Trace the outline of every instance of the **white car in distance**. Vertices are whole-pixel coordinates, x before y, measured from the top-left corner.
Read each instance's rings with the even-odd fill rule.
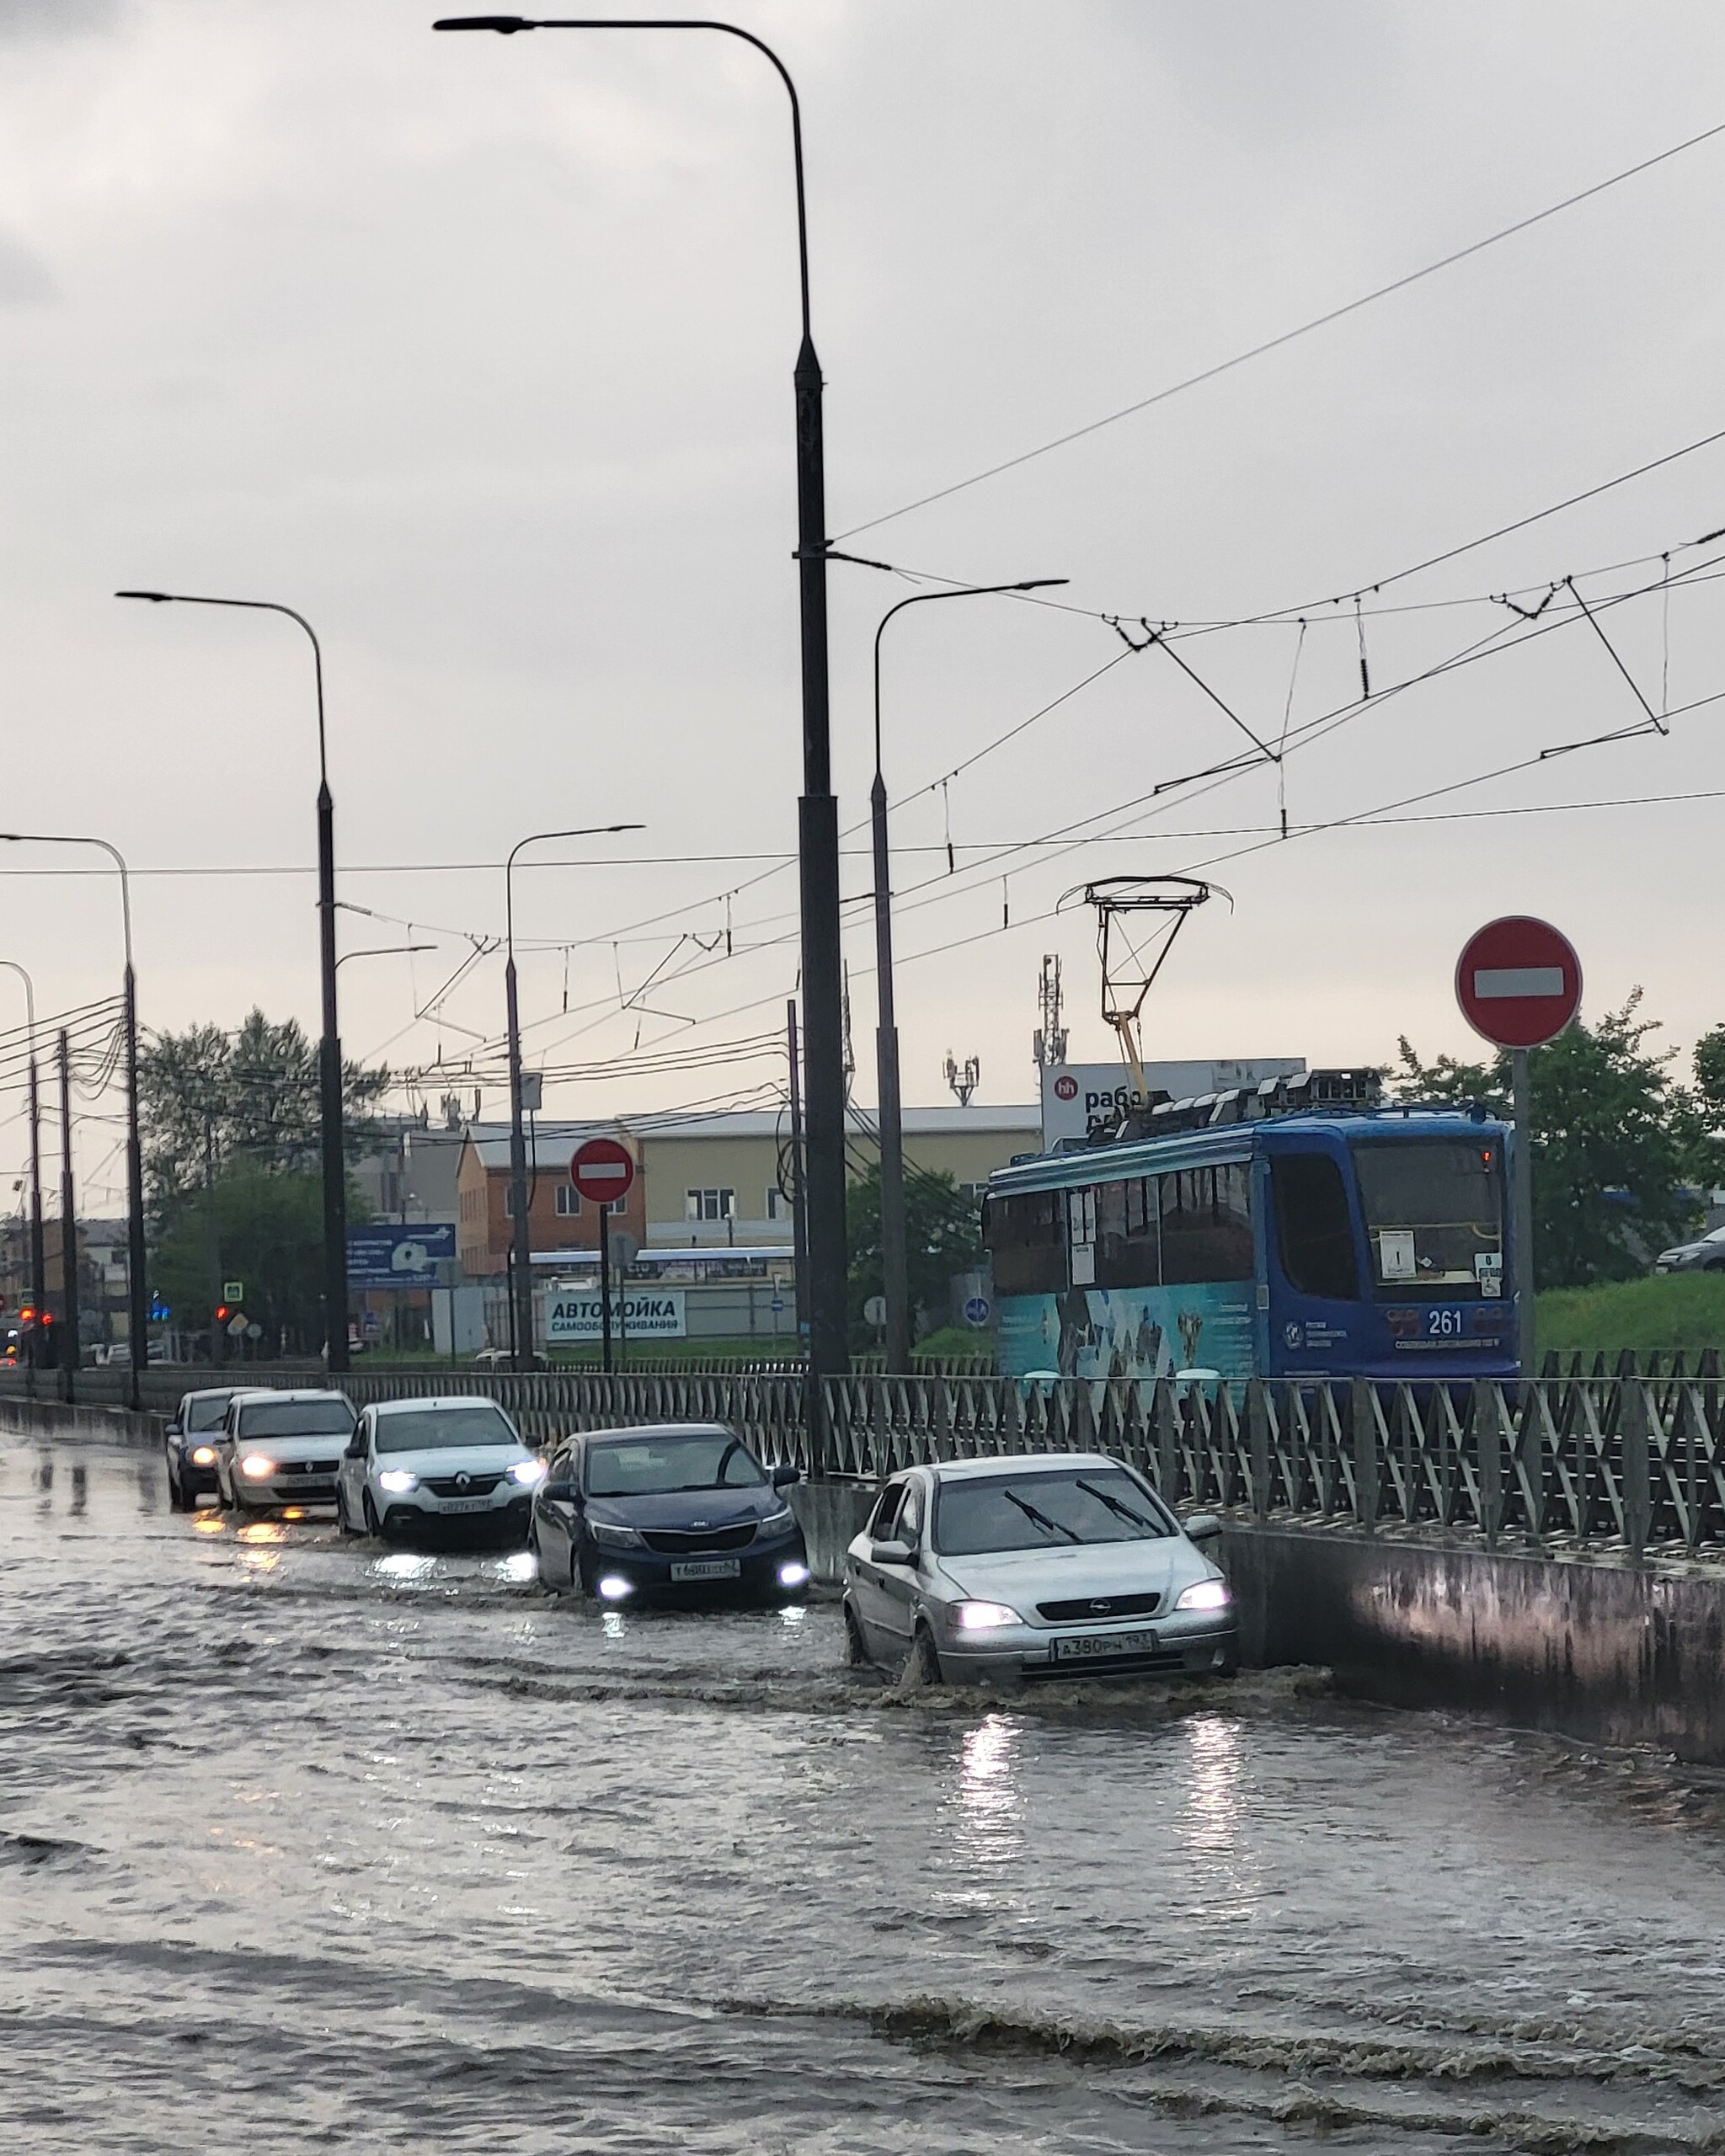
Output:
[[[222,1428],[214,1445],[216,1484],[223,1505],[243,1514],[331,1502],[334,1497],[337,1467],[354,1427],[355,1408],[344,1393],[328,1389],[259,1389],[236,1391],[228,1402]]]
[[[390,1537],[446,1522],[512,1530],[526,1540],[533,1489],[546,1476],[546,1462],[527,1445],[500,1406],[487,1398],[460,1396],[404,1399],[369,1406],[362,1412],[339,1466],[336,1501],[339,1523],[344,1533]]]

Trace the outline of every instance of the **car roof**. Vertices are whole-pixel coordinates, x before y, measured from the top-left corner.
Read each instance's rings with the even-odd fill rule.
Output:
[[[181,1396],[184,1401],[217,1399],[232,1399],[239,1391],[254,1389],[233,1386],[222,1386],[195,1389]]]
[[[499,1402],[485,1395],[460,1394],[452,1396],[409,1396],[391,1401],[371,1403],[371,1412],[382,1416],[406,1412],[446,1412],[484,1406],[504,1412]]]
[[[660,1422],[604,1428],[570,1434],[586,1442],[649,1438],[680,1436],[724,1437],[747,1445],[745,1440],[728,1425],[717,1422],[689,1421]]]
[[[227,1389],[230,1400],[246,1403],[269,1401],[339,1401],[350,1407],[352,1404],[344,1393],[335,1388],[281,1388],[241,1386]]]
[[[928,1463],[928,1471],[939,1481],[967,1480],[991,1476],[1071,1470],[1073,1467],[1115,1469],[1123,1465],[1119,1460],[1098,1453],[1062,1452],[1007,1456],[1003,1455],[955,1461]]]

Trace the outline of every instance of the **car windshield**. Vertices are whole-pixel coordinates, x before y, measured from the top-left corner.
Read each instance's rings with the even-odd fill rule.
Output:
[[[224,1421],[229,1396],[223,1394],[209,1399],[194,1400],[190,1403],[184,1416],[182,1427],[190,1433],[202,1433],[219,1428]]]
[[[244,1407],[239,1415],[239,1433],[247,1438],[350,1434],[355,1419],[350,1406],[342,1398],[311,1401],[273,1401]]]
[[[958,1556],[1164,1538],[1171,1532],[1151,1499],[1135,1481],[1119,1468],[1076,1467],[1068,1470],[943,1480],[939,1483],[933,1524],[933,1546],[943,1555]]]
[[[1448,1299],[1501,1295],[1503,1289],[1503,1186],[1501,1147],[1489,1134],[1477,1141],[1434,1138],[1357,1143],[1352,1150],[1366,1223],[1376,1297],[1397,1299],[1439,1290]]]
[[[766,1481],[765,1473],[738,1438],[725,1431],[670,1434],[655,1433],[588,1447],[585,1483],[589,1495],[604,1497],[660,1494],[723,1487],[759,1487]]]
[[[503,1412],[488,1401],[469,1406],[421,1408],[376,1417],[376,1449],[380,1452],[407,1452],[457,1447],[519,1446],[521,1440]]]

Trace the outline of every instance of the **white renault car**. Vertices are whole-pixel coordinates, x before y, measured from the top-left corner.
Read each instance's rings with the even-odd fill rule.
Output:
[[[1226,1579],[1197,1545],[1220,1535],[1220,1520],[1197,1516],[1183,1527],[1146,1482],[1121,1462],[1099,1454],[1059,1454],[919,1465],[891,1478],[846,1554],[843,1604],[848,1660],[900,1667],[911,1662],[927,1683],[1002,1682],[1148,1674],[1231,1674],[1239,1666],[1236,1617]]]
[[[229,1399],[221,1433],[214,1441],[216,1485],[223,1505],[243,1513],[329,1502],[334,1498],[337,1466],[354,1428],[355,1410],[344,1393],[320,1388],[236,1390]]]
[[[366,1407],[339,1465],[336,1497],[338,1520],[344,1533],[389,1536],[446,1520],[515,1530],[526,1540],[532,1491],[546,1475],[546,1462],[528,1447],[501,1406],[481,1396],[441,1396],[397,1400]]]

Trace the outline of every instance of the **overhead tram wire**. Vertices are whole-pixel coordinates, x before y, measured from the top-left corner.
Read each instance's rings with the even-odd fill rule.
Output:
[[[836,545],[993,479],[1223,376],[1440,273],[1725,134],[1725,121],[1708,128],[1418,268],[1123,407],[897,508],[879,514],[836,534]]]

